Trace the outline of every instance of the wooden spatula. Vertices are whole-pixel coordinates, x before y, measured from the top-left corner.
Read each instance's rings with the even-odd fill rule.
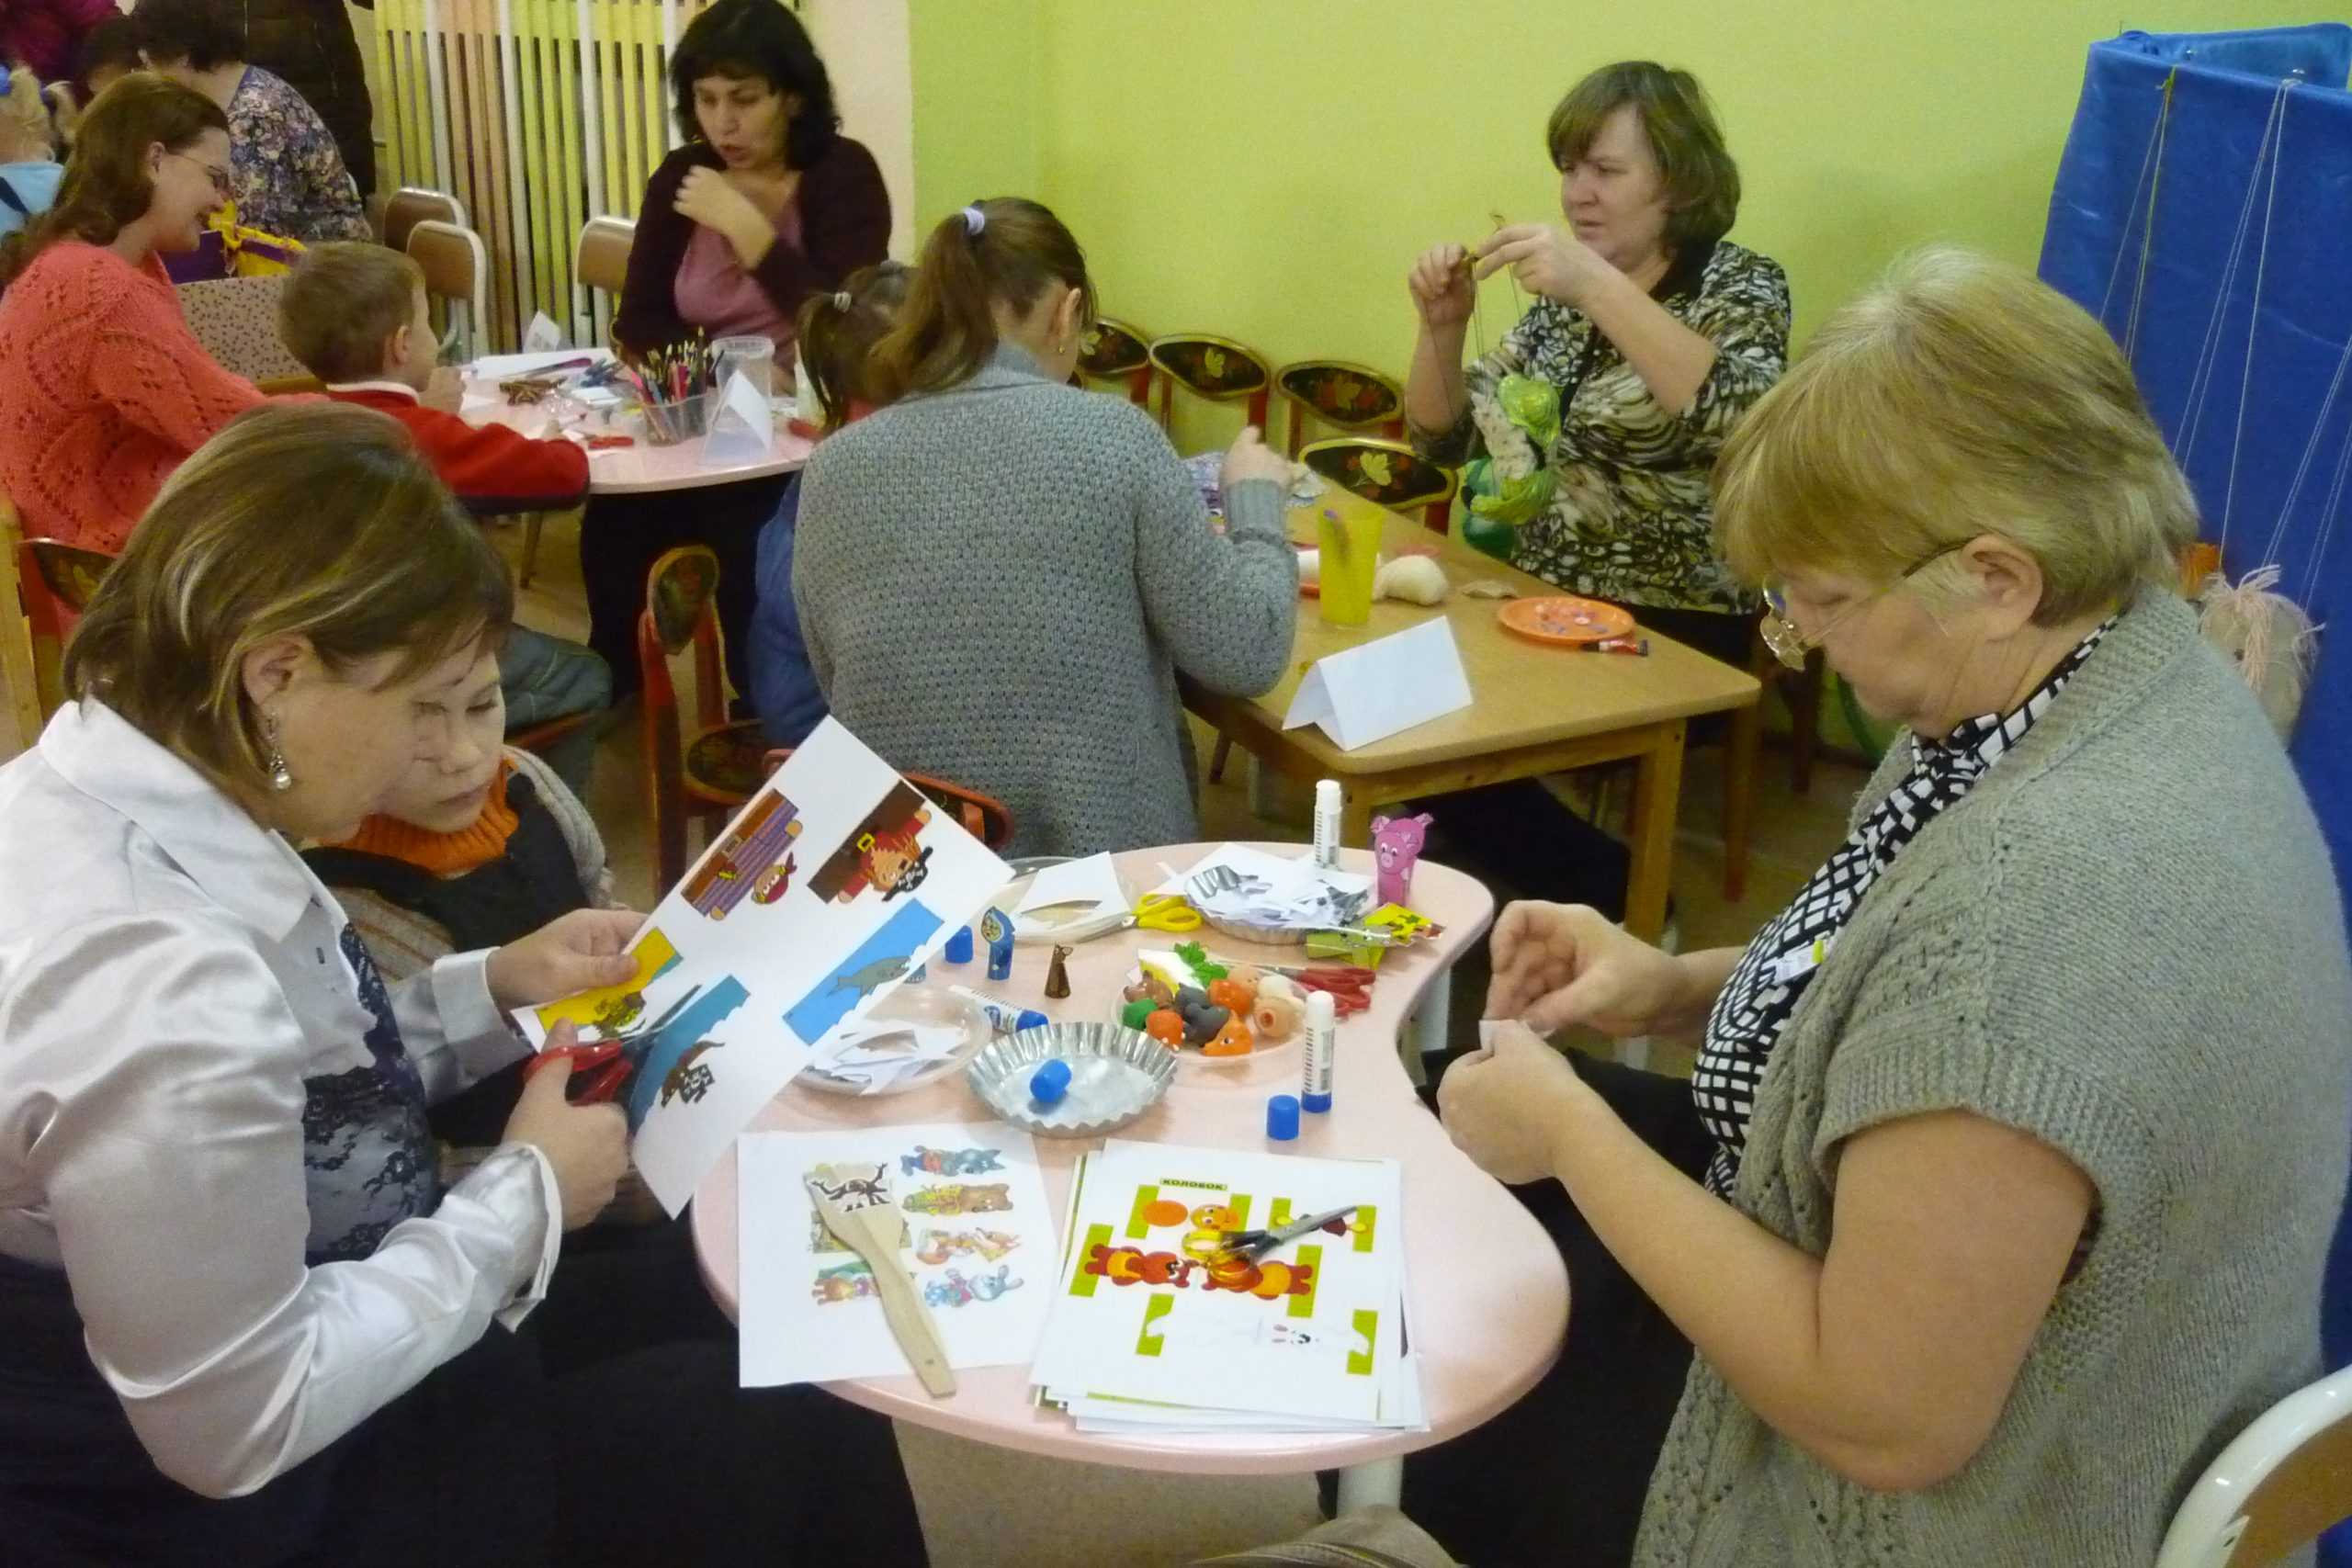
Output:
[[[808,1172],[806,1188],[829,1230],[865,1259],[875,1279],[887,1322],[926,1391],[936,1399],[955,1394],[957,1387],[934,1321],[899,1254],[906,1236],[906,1222],[894,1203],[875,1194],[858,1168],[822,1165]]]

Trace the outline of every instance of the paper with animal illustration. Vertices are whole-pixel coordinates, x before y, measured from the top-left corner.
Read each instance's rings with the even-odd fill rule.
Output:
[[[738,1132],[836,1035],[903,982],[959,927],[970,922],[1011,880],[1011,870],[946,812],[935,807],[836,720],[828,717],[738,814],[655,909],[630,945],[639,967],[633,980],[515,1014],[535,1046],[560,1020],[577,1023],[582,1043],[617,1042],[630,1068],[621,1098],[633,1131],[632,1155],[650,1190],[675,1215]]]
[[[1341,750],[1355,750],[1472,705],[1473,697],[1449,619],[1437,614],[1415,626],[1319,659],[1302,682],[1283,723],[1285,729],[1317,724]]]
[[[1144,1401],[1328,1422],[1403,1425],[1417,1416],[1396,1379],[1403,1345],[1401,1185],[1397,1162],[1333,1160],[1114,1140],[1080,1164],[1064,1262],[1032,1379],[1050,1401],[1093,1411],[1092,1401]],[[1349,1212],[1251,1261],[1234,1257],[1228,1237],[1343,1208]]]
[[[1032,1139],[1017,1128],[992,1123],[745,1134],[738,1142],[741,1382],[747,1387],[905,1373],[910,1367],[884,1316],[871,1271],[858,1255],[827,1231],[804,1182],[814,1167],[832,1165],[842,1202],[854,1208],[888,1204],[903,1219],[907,1235],[901,1254],[939,1329],[951,1366],[959,1369],[1028,1362],[1044,1323],[1059,1259],[1056,1213],[1049,1209]]]

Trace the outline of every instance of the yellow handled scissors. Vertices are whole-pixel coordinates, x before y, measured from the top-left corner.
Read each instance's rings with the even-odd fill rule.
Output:
[[[1177,932],[1186,932],[1200,930],[1204,923],[1203,915],[1182,896],[1152,892],[1143,897],[1129,919],[1130,924],[1148,929]]]

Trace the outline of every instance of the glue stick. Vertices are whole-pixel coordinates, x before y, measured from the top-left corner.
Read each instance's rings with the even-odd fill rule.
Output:
[[[1313,824],[1313,851],[1315,866],[1323,869],[1336,868],[1342,807],[1342,792],[1340,781],[1325,778],[1316,785]]]
[[[1007,1036],[1018,1031],[1021,1010],[970,987],[960,986],[946,987],[949,993],[977,1004],[987,1018],[993,1034],[999,1037]]]
[[[1328,1112],[1332,1103],[1337,1016],[1335,1000],[1329,992],[1316,991],[1308,995],[1306,1011],[1306,1020],[1301,1106],[1307,1112]]]

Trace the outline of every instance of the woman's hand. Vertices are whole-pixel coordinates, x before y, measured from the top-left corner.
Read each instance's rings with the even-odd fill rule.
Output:
[[[556,1000],[597,987],[626,983],[637,974],[636,959],[624,952],[625,944],[644,922],[643,915],[628,909],[582,909],[561,916],[527,936],[492,953],[485,976],[495,1004],[508,1010]]]
[[[1440,1082],[1437,1098],[1441,1118],[1454,1144],[1487,1173],[1506,1183],[1521,1184],[1558,1174],[1555,1143],[1570,1128],[1584,1101],[1598,1100],[1560,1051],[1552,1048],[1526,1026],[1512,1021],[1495,1029],[1488,1049],[1455,1061]]]
[[[1430,248],[1417,259],[1408,276],[1408,289],[1424,326],[1433,331],[1459,327],[1470,319],[1476,305],[1476,290],[1469,273],[1467,250],[1460,244],[1448,243]]]
[[[712,229],[728,241],[744,269],[756,266],[775,241],[775,228],[769,218],[718,170],[697,167],[686,173],[673,203],[673,210],[698,224]]]
[[[1498,229],[1481,246],[1475,276],[1481,280],[1508,266],[1523,289],[1580,309],[1594,284],[1614,273],[1614,268],[1565,227],[1544,224],[1516,224]]]
[[[1589,906],[1519,900],[1506,907],[1490,939],[1492,971],[1487,1017],[1523,1021],[1541,1035],[1577,1023],[1619,1038],[1688,1028],[1693,1012],[1712,999],[1692,997],[1685,970],[1676,958],[1629,934]]]
[[[620,1108],[610,1104],[573,1106],[565,1098],[571,1069],[570,1057],[558,1057],[528,1073],[502,1141],[532,1145],[546,1157],[554,1175],[560,1199],[562,1229],[570,1231],[590,1223],[612,1202],[617,1183],[628,1166],[627,1119]],[[548,1032],[547,1049],[558,1050],[576,1043],[576,1029],[567,1021]]]
[[[1220,490],[1228,491],[1240,483],[1261,479],[1274,482],[1287,491],[1292,479],[1292,466],[1288,458],[1273,452],[1263,442],[1260,429],[1252,424],[1242,430],[1226,453],[1220,471]]]

